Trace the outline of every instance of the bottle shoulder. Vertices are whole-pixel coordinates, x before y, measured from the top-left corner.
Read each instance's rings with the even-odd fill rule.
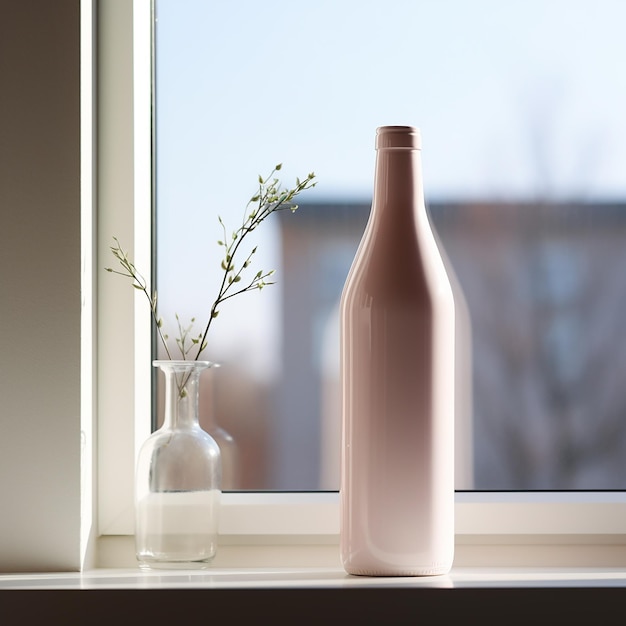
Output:
[[[430,300],[440,298],[452,293],[451,282],[436,244],[428,245],[423,244],[410,246],[392,247],[379,246],[374,240],[359,249],[347,277],[344,288],[344,298],[348,298],[353,294],[360,293],[372,299],[417,299]]]

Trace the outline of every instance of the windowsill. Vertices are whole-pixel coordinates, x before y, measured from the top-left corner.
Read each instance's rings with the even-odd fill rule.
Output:
[[[135,567],[114,569],[100,568],[83,572],[0,575],[0,590],[73,590],[192,589],[196,590],[302,589],[399,588],[418,590],[431,589],[496,589],[517,588],[538,589],[575,588],[580,589],[619,588],[626,590],[626,568],[537,567],[454,567],[449,575],[417,577],[364,577],[350,576],[340,567],[238,567],[234,568],[212,567],[206,570],[142,570]]]
[[[626,568],[615,567],[454,567],[449,575],[433,577],[371,578],[348,576],[340,566],[223,567],[215,565],[206,571],[182,570],[142,571],[137,568],[101,568],[78,573],[0,575],[0,604],[5,615],[20,615],[20,623],[82,623],[86,614],[98,618],[97,623],[114,623],[122,615],[141,616],[142,622],[151,624],[208,623],[215,617],[229,617],[228,623],[293,624],[318,624],[343,615],[350,618],[350,623],[369,624],[416,623],[427,616],[436,615],[438,623],[494,623],[531,621],[535,623],[589,623],[590,614],[620,615],[626,595]]]
[[[222,536],[216,559],[205,569],[162,569],[142,570],[136,565],[133,536],[110,536],[98,538],[95,566],[82,572],[61,572],[0,574],[0,589],[177,589],[339,588],[362,587],[370,588],[455,589],[482,588],[626,588],[626,545],[620,544],[621,538],[593,537],[583,541],[572,536],[559,538],[530,536],[474,538],[457,536],[454,567],[449,575],[417,577],[360,577],[347,575],[341,566],[337,537],[317,538],[274,538],[271,544],[255,538],[246,542]]]
[[[589,545],[545,542],[544,546],[521,537],[506,545],[495,538],[478,544],[458,537],[454,568],[449,575],[429,577],[355,577],[346,574],[340,565],[337,543],[262,545],[220,545],[216,559],[207,570],[140,570],[134,560],[132,536],[100,538],[98,566],[83,572],[0,574],[0,606],[10,614],[20,613],[22,623],[35,623],[35,618],[52,623],[57,614],[64,623],[80,623],[86,612],[100,616],[104,622],[118,618],[120,614],[141,615],[146,624],[176,624],[184,614],[186,624],[216,616],[235,618],[230,623],[257,623],[280,624],[321,623],[341,613],[351,617],[350,623],[405,623],[408,617],[416,619],[435,613],[444,620],[479,615],[481,623],[501,623],[504,614],[541,623],[541,617],[556,623],[578,623],[595,606],[608,615],[622,611],[626,593],[626,546],[603,539]]]

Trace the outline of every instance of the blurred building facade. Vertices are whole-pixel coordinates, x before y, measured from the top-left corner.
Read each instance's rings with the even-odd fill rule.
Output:
[[[430,203],[429,214],[467,303],[469,328],[465,357],[471,358],[458,375],[468,377],[468,388],[461,391],[457,417],[457,489],[592,489],[623,488],[626,483],[626,338],[621,326],[626,303],[626,207],[623,203],[536,202],[514,203],[470,203]],[[283,314],[283,374],[276,395],[277,430],[274,437],[272,483],[285,489],[334,489],[338,488],[340,415],[338,380],[338,303],[345,279],[369,215],[369,203],[325,203],[301,205],[297,219],[281,219]]]

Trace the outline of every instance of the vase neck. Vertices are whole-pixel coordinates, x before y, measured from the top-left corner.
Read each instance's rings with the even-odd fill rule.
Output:
[[[154,363],[165,373],[165,389],[164,428],[191,428],[199,424],[198,408],[199,402],[199,389],[200,375],[204,369],[211,365],[206,362],[191,361],[187,362],[173,361],[159,361]]]

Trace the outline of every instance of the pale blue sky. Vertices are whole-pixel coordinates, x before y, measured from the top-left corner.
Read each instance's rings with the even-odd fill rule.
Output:
[[[580,186],[577,163],[593,143],[603,167],[588,164],[586,192],[626,193],[626,142],[626,73],[623,69],[626,56],[626,4],[621,0],[392,0],[320,0],[312,2],[238,0],[227,2],[159,0],[159,107],[160,119],[168,119],[160,137],[162,163],[190,181],[228,174],[239,185],[246,175],[280,158],[297,170],[316,169],[325,193],[370,193],[372,167],[372,134],[378,124],[405,123],[422,126],[427,186],[431,195],[489,194],[510,188],[519,193],[533,193],[539,176],[532,161],[532,133],[543,129],[548,147],[561,155],[552,173],[554,192],[564,192]],[[196,169],[189,172],[186,154],[195,154]]]
[[[158,136],[158,204],[160,215],[159,261],[161,298],[167,312],[187,307],[202,320],[207,296],[189,297],[192,293],[213,294],[218,264],[216,214],[235,227],[247,200],[254,191],[256,176],[282,160],[285,180],[314,170],[320,179],[314,198],[349,197],[370,200],[373,177],[375,128],[384,124],[411,124],[421,127],[426,197],[434,199],[553,196],[626,198],[626,2],[619,0],[327,0],[304,2],[290,0],[256,1],[158,0]],[[278,331],[278,291],[273,288],[253,297],[255,319],[246,322],[241,302],[233,308],[214,336],[219,357],[220,345],[258,346],[258,354],[271,354]],[[259,267],[277,267],[276,224],[266,223],[260,242]],[[267,332],[258,333],[259,317]]]

